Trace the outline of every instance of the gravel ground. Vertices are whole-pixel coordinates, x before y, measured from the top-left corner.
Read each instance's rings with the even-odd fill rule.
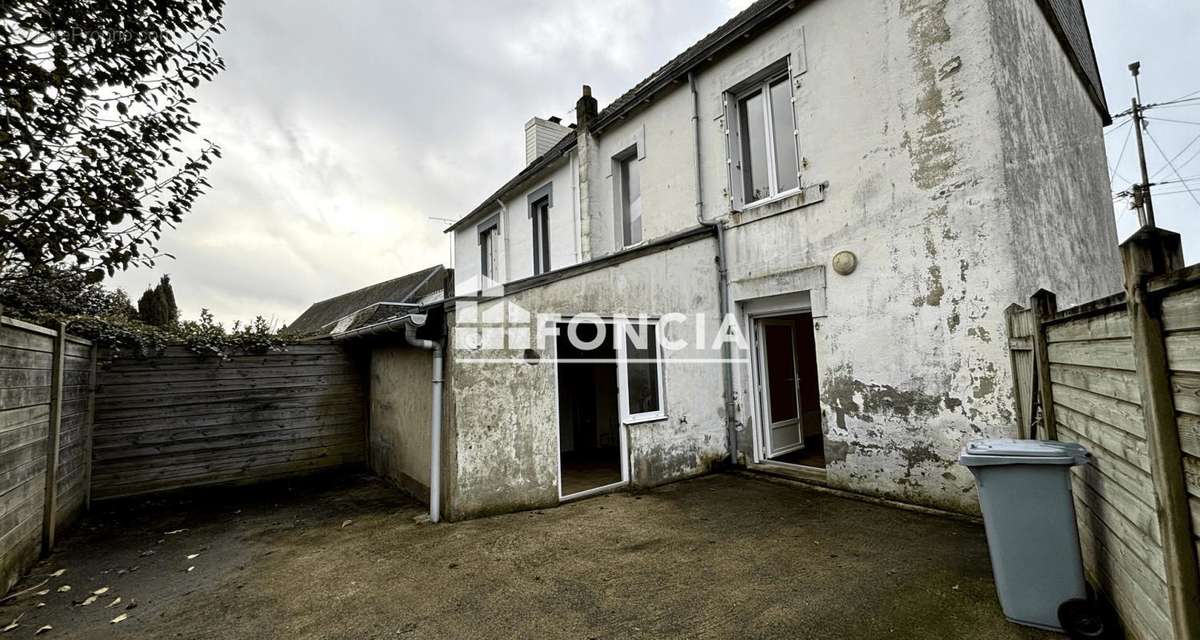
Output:
[[[856,501],[798,486],[734,475],[714,475],[635,494],[613,494],[545,510],[439,525],[420,522],[422,507],[370,476],[325,476],[294,482],[99,505],[13,592],[47,583],[0,605],[0,627],[19,616],[18,625],[0,638],[29,638],[45,624],[53,627],[38,638],[506,638],[776,637],[781,638],[1055,638],[1004,621],[996,600],[983,530],[975,524]]]

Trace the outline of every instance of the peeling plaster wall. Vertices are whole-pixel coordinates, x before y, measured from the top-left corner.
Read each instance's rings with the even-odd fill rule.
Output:
[[[536,351],[536,359],[521,350],[473,352],[458,348],[448,391],[453,395],[454,463],[447,514],[452,519],[558,504],[557,383],[550,353]],[[583,312],[653,316],[684,309],[716,315],[717,301],[714,240],[706,237],[678,247],[518,293],[479,306],[476,317],[487,321],[509,315],[512,303],[532,315],[554,312],[566,317]],[[679,363],[682,358],[708,356],[712,353],[688,349],[667,353],[664,369],[664,397],[667,419],[627,427],[632,485],[649,486],[706,472],[726,454],[727,446],[721,411],[721,376],[718,364]],[[677,339],[695,335],[697,327],[690,321],[668,325],[663,339]],[[468,363],[465,359],[482,354],[489,358],[517,357],[523,362]],[[455,313],[455,336],[464,326],[462,309]],[[705,326],[706,341],[711,342],[718,326]]]
[[[918,0],[814,2],[699,75],[706,206],[710,217],[728,213],[721,92],[787,54],[807,63],[793,76],[801,157],[807,162],[804,184],[830,182],[823,202],[735,226],[728,233],[731,287],[735,299],[812,289],[830,484],[858,491],[961,511],[977,511],[973,479],[955,460],[967,439],[1014,435],[1003,309],[1041,286],[1052,286],[1074,300],[1102,295],[1118,284],[1113,230],[1099,119],[1034,2],[1015,0],[1000,3]],[[749,459],[754,429],[750,372],[744,366],[736,374],[741,450]],[[848,277],[820,270],[842,248],[857,253],[860,267]],[[1062,280],[1083,265],[1092,272],[1091,279],[1070,286]],[[1016,182],[1045,185],[1037,193],[1016,191]],[[1048,65],[1047,77],[1035,78],[1034,65]],[[1020,118],[1037,120],[1041,129],[1024,126]],[[1019,105],[1018,92],[1029,92],[1029,104]]]
[[[370,375],[370,464],[373,472],[395,483],[420,499],[428,501],[430,466],[430,427],[432,395],[430,388],[432,365],[431,352],[400,345],[375,346],[371,350]]]

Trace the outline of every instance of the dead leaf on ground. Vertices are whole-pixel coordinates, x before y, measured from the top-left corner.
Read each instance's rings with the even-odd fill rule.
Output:
[[[156,552],[155,550],[151,549],[141,552],[140,557],[147,557],[155,554]]]
[[[42,596],[46,595],[50,592],[49,589],[44,589],[35,593],[35,596]]]
[[[109,587],[105,586],[98,589],[92,592],[92,594],[98,596],[103,595],[109,591]]]
[[[68,592],[72,589],[70,585],[61,585],[57,590],[57,592],[63,593]]]
[[[344,528],[353,523],[351,522],[354,522],[350,519],[349,519],[342,521],[341,528]]]
[[[192,560],[199,556],[200,554],[198,553],[194,553],[196,554],[190,554],[186,556],[187,561],[188,560]]]
[[[23,617],[24,613],[18,615],[13,619],[11,623],[0,629],[0,633],[5,633],[14,629],[19,626],[19,620]]]
[[[194,570],[195,568],[195,566],[189,566],[186,570],[186,572],[190,572]]]
[[[187,529],[183,528],[165,532],[164,535],[175,535],[186,531]]]
[[[99,597],[92,595],[86,598],[86,599],[79,603],[79,606],[87,606],[95,602]]]
[[[36,631],[34,635],[39,635],[43,633],[48,632],[54,628],[50,625],[44,625]]]
[[[128,618],[128,614],[125,613],[121,613],[110,621],[113,625],[114,624],[121,622]]]
[[[106,608],[110,608],[120,603],[122,599],[118,596],[111,602],[106,606]]]
[[[45,603],[43,602],[38,602],[35,606],[35,608],[40,608],[45,606]]]
[[[61,568],[50,574],[50,577],[59,577],[65,574],[66,570],[65,568]]]

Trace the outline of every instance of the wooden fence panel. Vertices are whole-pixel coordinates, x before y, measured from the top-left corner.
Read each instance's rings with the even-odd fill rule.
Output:
[[[1043,326],[1048,347],[1058,440],[1083,444],[1094,456],[1091,464],[1073,469],[1076,505],[1082,549],[1088,575],[1111,599],[1138,638],[1171,638],[1161,534],[1156,511],[1144,421],[1127,310],[1123,307],[1103,307],[1072,316],[1072,310],[1063,310],[1058,318]]]
[[[234,356],[226,359],[198,356],[182,348],[170,348],[160,356],[148,359],[117,359],[101,364],[98,375],[93,446],[93,496],[98,499],[144,494],[200,486],[245,484],[365,463],[366,395],[364,372],[357,361],[338,344],[290,345],[286,351],[259,355]]]
[[[47,442],[51,416],[55,331],[11,318],[0,318],[0,593],[7,591],[36,560],[42,548],[45,506],[47,499]],[[84,340],[69,337],[64,354],[65,367],[62,412],[58,462],[54,475],[56,494],[55,522],[60,531],[75,521],[84,510],[82,498],[89,480],[83,464],[89,431],[88,415],[75,409],[81,404],[87,405],[91,387],[91,366],[78,367],[80,362],[90,365],[93,346]]]
[[[1163,324],[1168,333],[1166,339],[1168,358],[1171,370],[1171,380],[1177,413],[1176,418],[1182,452],[1194,542],[1200,551],[1200,372],[1200,332],[1200,288],[1190,288],[1169,293],[1161,303]]]

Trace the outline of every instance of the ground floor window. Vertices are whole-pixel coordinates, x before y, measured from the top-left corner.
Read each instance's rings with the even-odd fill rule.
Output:
[[[622,417],[626,423],[658,419],[665,416],[662,394],[663,389],[662,378],[661,356],[657,323],[650,321],[637,321],[631,320],[618,323],[617,328],[623,339],[619,343],[619,349],[622,397],[621,401]]]

